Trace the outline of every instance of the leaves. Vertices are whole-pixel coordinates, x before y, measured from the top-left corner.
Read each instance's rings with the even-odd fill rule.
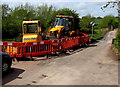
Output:
[[[56,8],[51,5],[51,6],[46,5],[48,4],[44,4],[40,6],[35,7],[26,3],[25,5],[21,5],[14,8],[13,9],[9,8],[9,6],[5,4],[6,5],[2,5],[2,26],[3,38],[14,38],[20,34],[21,34],[22,30],[22,21],[26,20],[30,20],[28,19],[31,18],[34,20],[40,20],[42,29],[42,32],[46,32],[54,21],[56,16],[57,14],[58,16],[58,13],[62,15],[74,16],[75,19],[74,24],[75,22],[74,27],[76,29],[81,29],[82,31],[86,31],[90,32],[91,31],[91,27],[90,22],[93,21],[97,24],[93,27],[95,28],[99,28],[108,27],[108,24],[111,24],[115,26],[116,27],[118,27],[118,22],[114,16],[111,16],[109,15],[103,18],[99,17],[98,18],[94,17],[93,17],[89,14],[85,16],[83,16],[80,20],[79,15],[77,12],[68,8],[64,8],[62,9],[56,10]],[[109,6],[110,3],[109,3],[105,5],[107,6],[105,7]]]
[[[53,6],[49,6],[46,4],[40,5],[42,6],[35,7],[30,5],[26,3],[25,5],[21,5],[14,8],[12,9],[8,7],[10,6],[6,5],[2,5],[3,14],[2,17],[3,18],[2,21],[2,25],[3,29],[2,34],[3,32],[3,38],[14,38],[20,34],[21,34],[22,30],[22,21],[26,20],[30,20],[28,19],[31,18],[34,20],[40,20],[42,29],[42,32],[46,32],[54,21],[56,16],[59,12],[62,14],[67,15],[71,15],[75,17],[75,26],[78,30],[79,26],[79,17],[77,13],[73,10],[66,8],[58,10],[56,10]]]

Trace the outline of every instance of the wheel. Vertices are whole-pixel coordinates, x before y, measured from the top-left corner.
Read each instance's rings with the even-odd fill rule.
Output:
[[[10,57],[11,56],[6,53],[5,53],[1,52],[3,53],[0,52],[2,55],[2,74],[4,75],[8,72],[9,72],[10,69],[12,64],[12,58]]]
[[[3,61],[2,64],[2,71],[3,75],[7,73],[10,69],[11,67],[11,63],[9,62]]]

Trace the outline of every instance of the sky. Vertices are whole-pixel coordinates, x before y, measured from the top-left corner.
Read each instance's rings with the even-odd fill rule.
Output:
[[[108,7],[103,10],[100,8],[102,7],[109,1],[115,1],[113,0],[1,0],[2,5],[3,4],[7,4],[12,8],[13,8],[21,4],[23,4],[27,3],[31,5],[36,6],[42,5],[44,4],[51,5],[56,8],[59,9],[65,8],[69,8],[76,11],[78,14],[79,12],[79,15],[80,17],[85,16],[89,14],[90,14],[95,17],[105,17],[103,16],[109,15],[118,16],[117,7],[116,5],[116,8],[112,8]]]

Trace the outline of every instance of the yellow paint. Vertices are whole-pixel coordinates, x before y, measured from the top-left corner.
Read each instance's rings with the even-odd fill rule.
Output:
[[[22,42],[28,42],[41,41],[42,40],[41,31],[41,27],[39,23],[41,22],[38,20],[32,20],[30,21],[23,21],[22,26],[23,35]],[[38,33],[26,33],[25,35],[24,30],[23,24],[24,25],[25,24],[29,24],[30,23],[34,23],[32,24],[36,23],[38,26]]]
[[[70,34],[70,36],[75,33],[77,33],[75,31],[71,31]]]
[[[49,31],[55,32],[53,31],[59,31],[63,28],[65,27],[63,26],[57,26],[53,28]]]
[[[34,20],[30,21],[23,21],[23,24],[33,23],[37,23],[37,25],[39,21],[37,20]]]
[[[73,16],[68,16],[60,15],[56,15],[56,17],[60,17],[67,18],[73,18]]]
[[[28,42],[41,41],[42,39],[42,37],[40,35],[36,34],[25,34],[24,33],[22,42]]]

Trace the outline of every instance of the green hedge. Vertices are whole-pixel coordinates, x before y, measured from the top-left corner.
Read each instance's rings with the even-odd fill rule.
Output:
[[[120,30],[118,29],[116,37],[116,40],[114,42],[115,47],[117,48],[120,53]]]

